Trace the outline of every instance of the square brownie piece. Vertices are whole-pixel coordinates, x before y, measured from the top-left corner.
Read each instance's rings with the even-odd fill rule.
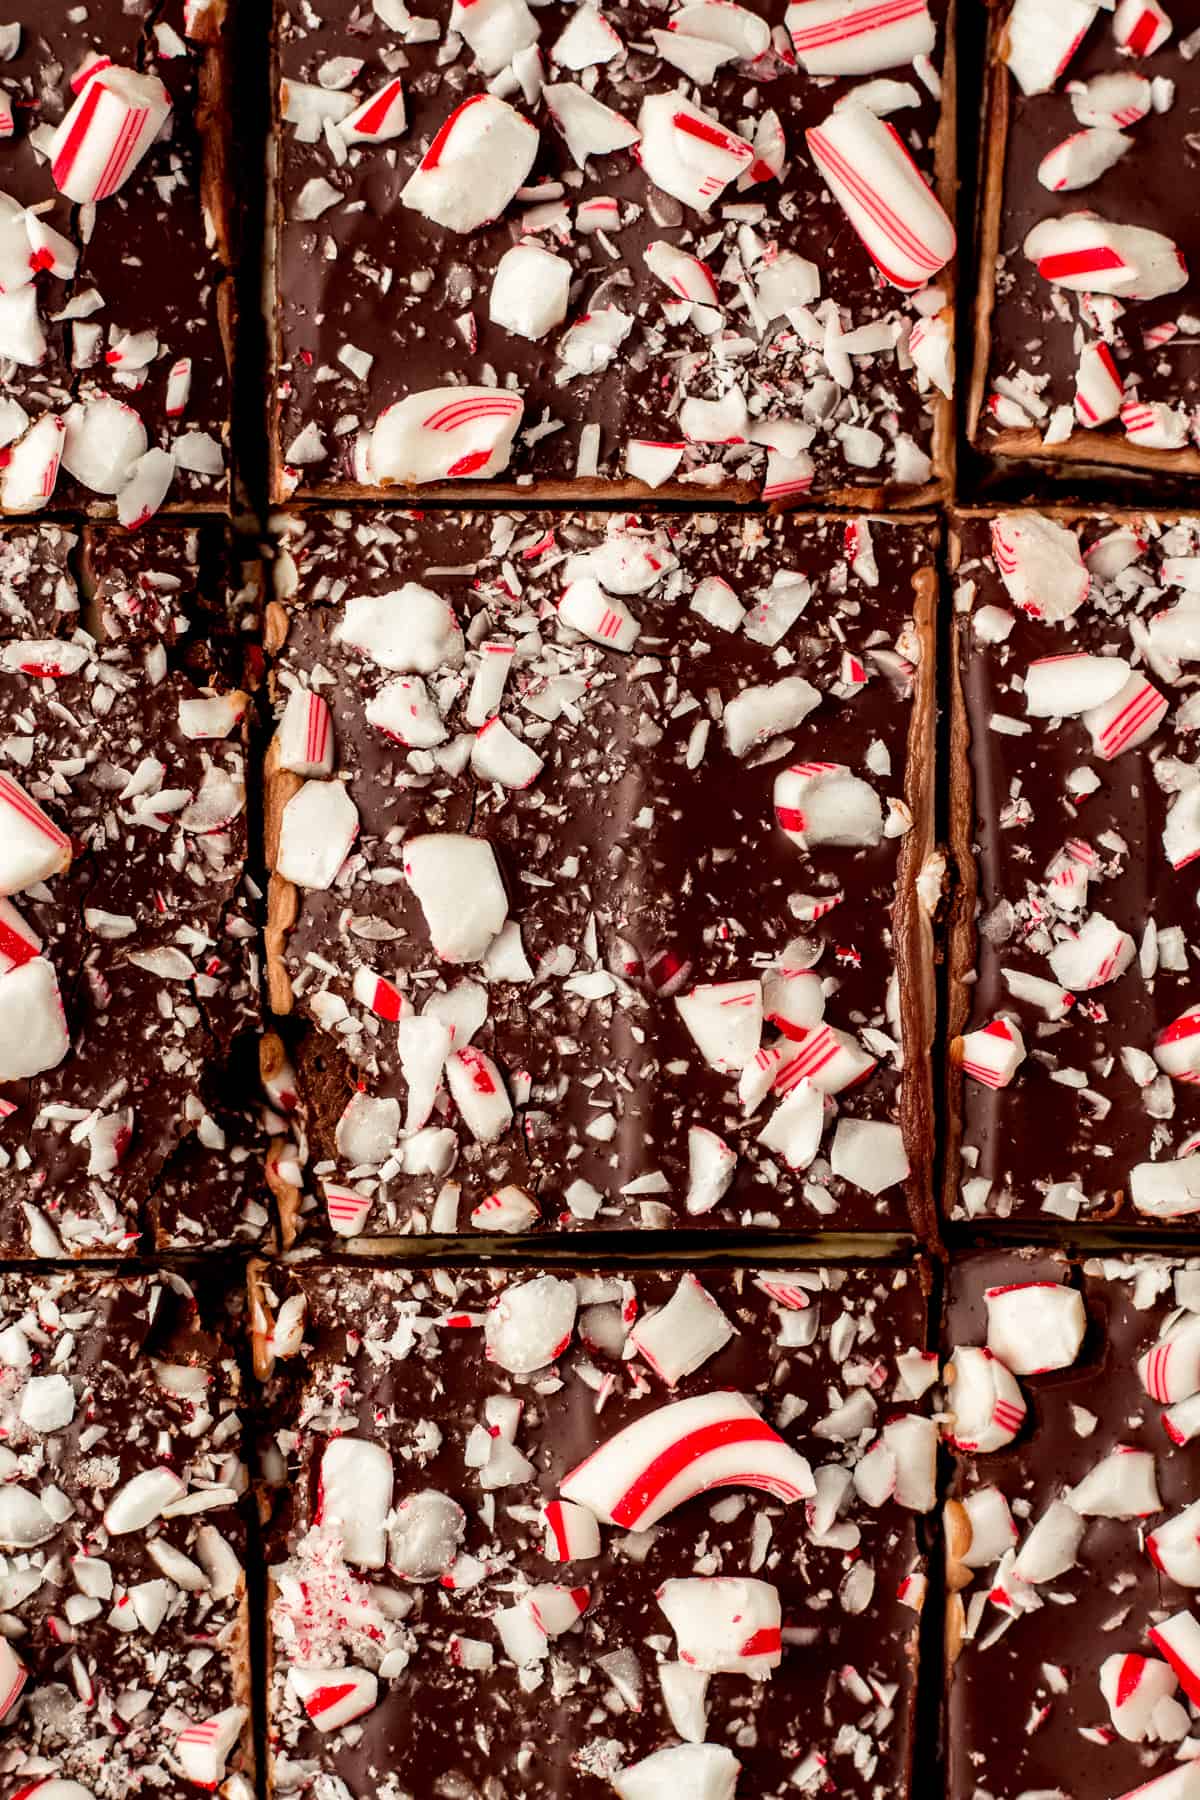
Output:
[[[277,1796],[309,1780],[384,1799],[500,1792],[637,1799],[673,1782],[691,1796],[740,1792],[774,1800],[798,1794],[909,1794],[920,1610],[925,1588],[924,1515],[933,1507],[936,1431],[921,1397],[936,1375],[926,1344],[926,1270],[883,1266],[607,1272],[342,1267],[255,1269],[251,1316],[264,1394],[263,1471],[271,1577],[270,1773]]]
[[[929,520],[368,512],[285,516],[267,627],[277,728],[267,759],[268,969],[273,1008],[292,1020],[293,1075],[273,1045],[269,1078],[300,1092],[312,1156],[309,1227],[340,1235],[629,1227],[906,1230],[928,1216],[931,972],[933,623],[937,529]]]

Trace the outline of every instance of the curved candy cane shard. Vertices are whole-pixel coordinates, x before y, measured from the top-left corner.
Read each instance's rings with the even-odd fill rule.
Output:
[[[740,1486],[764,1491],[789,1504],[816,1492],[808,1463],[782,1439],[741,1393],[715,1393],[688,1398],[659,1408],[632,1423],[600,1447],[565,1478],[560,1489],[562,1496],[584,1506],[605,1522],[628,1529],[646,1529],[687,1500],[717,1487]]]
[[[416,484],[444,479],[485,478],[502,472],[508,465],[512,444],[522,420],[524,401],[519,393],[485,386],[426,390],[412,395],[385,410],[378,418],[371,441],[370,466],[374,482]]]
[[[922,288],[953,256],[957,242],[953,225],[921,175],[894,128],[853,101],[831,115],[824,124],[805,133],[814,162],[886,280],[903,291]]]

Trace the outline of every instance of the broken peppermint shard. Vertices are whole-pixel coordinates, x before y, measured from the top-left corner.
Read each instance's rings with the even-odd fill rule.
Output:
[[[873,787],[844,766],[830,763],[805,763],[792,766],[776,775],[772,802],[776,819],[789,838],[804,851],[826,846],[857,849],[874,848],[882,841],[884,830],[882,805]]]
[[[403,846],[403,871],[421,906],[436,953],[444,960],[455,964],[481,960],[507,918],[507,898],[492,847],[486,840],[461,834],[435,833],[409,839]]]
[[[630,1332],[629,1343],[667,1384],[673,1387],[720,1351],[734,1335],[733,1328],[717,1303],[694,1275],[684,1275],[667,1305],[642,1316]]]
[[[289,1672],[289,1683],[300,1700],[309,1719],[322,1732],[334,1731],[372,1709],[378,1698],[378,1684],[376,1675],[353,1665],[327,1668],[293,1667]]]
[[[1075,406],[1076,417],[1085,428],[1094,429],[1113,420],[1120,414],[1124,397],[1123,382],[1111,352],[1105,343],[1094,343],[1081,351],[1076,383]]]
[[[1115,1653],[1104,1660],[1099,1669],[1099,1683],[1102,1695],[1108,1704],[1113,1726],[1120,1737],[1133,1742],[1141,1742],[1151,1735],[1153,1717],[1160,1703],[1174,1694],[1178,1686],[1177,1677],[1166,1663],[1134,1653]]]
[[[0,774],[0,896],[10,896],[64,871],[73,857],[71,841],[22,787],[9,776]]]
[[[660,1750],[611,1777],[611,1784],[619,1800],[677,1800],[685,1794],[689,1800],[734,1800],[741,1766],[732,1751],[722,1746],[686,1743]]]
[[[1038,181],[1051,192],[1076,191],[1091,185],[1118,163],[1133,146],[1133,140],[1120,133],[1102,128],[1090,128],[1066,138],[1045,156],[1038,168]]]
[[[0,1082],[28,1079],[60,1065],[71,1045],[55,970],[46,958],[36,957],[0,976]]]
[[[1127,55],[1142,57],[1152,54],[1163,46],[1173,34],[1173,22],[1158,0],[1119,0],[1112,22],[1113,34],[1120,50]]]
[[[763,1017],[762,982],[758,979],[695,986],[688,994],[676,996],[675,1004],[680,1016],[710,1067],[726,1072],[739,1073],[756,1057],[761,1040]]]
[[[754,161],[754,147],[677,92],[653,95],[643,102],[637,122],[643,138],[637,152],[645,175],[660,189],[699,211],[707,211],[719,200],[730,182],[750,168]]]
[[[1092,213],[1075,213],[1041,222],[1028,233],[1023,246],[1025,255],[1037,265],[1039,274],[1047,281],[1073,291],[1114,295],[1135,300],[1149,300],[1173,294],[1188,285],[1188,266],[1176,243],[1160,233],[1138,227],[1114,224]]]
[[[393,1494],[393,1470],[391,1457],[384,1446],[363,1438],[348,1436],[328,1441],[321,1457],[318,1499],[318,1519],[340,1535],[344,1560],[356,1567],[375,1569],[385,1567],[387,1555],[386,1527]]]
[[[42,949],[42,939],[7,899],[0,899],[0,975],[4,975],[37,957]]]
[[[1166,1336],[1140,1357],[1137,1366],[1138,1377],[1150,1398],[1163,1404],[1172,1405],[1200,1392],[1200,1315],[1189,1315]]]
[[[589,1508],[601,1521],[630,1530],[646,1530],[684,1501],[718,1487],[739,1486],[764,1491],[789,1504],[816,1492],[809,1466],[758,1414],[748,1399],[736,1393],[715,1393],[682,1400],[643,1416],[607,1441],[562,1481],[562,1495]]]
[[[1148,1534],[1146,1540],[1147,1551],[1155,1565],[1173,1581],[1186,1587],[1200,1587],[1200,1499],[1188,1506]]]
[[[1190,1154],[1177,1159],[1158,1162],[1144,1162],[1134,1165],[1130,1172],[1130,1193],[1135,1209],[1147,1216],[1165,1219],[1188,1216],[1200,1212],[1200,1154]]]
[[[275,867],[280,876],[307,890],[325,890],[331,887],[351,848],[358,831],[359,821],[358,810],[342,782],[308,780],[283,808]]]
[[[1160,1068],[1174,1079],[1189,1084],[1200,1083],[1200,1008],[1182,1015],[1159,1033],[1154,1046],[1154,1057]]]
[[[634,647],[641,630],[640,622],[622,601],[606,593],[593,577],[587,576],[571,582],[565,590],[558,606],[558,616],[565,625],[596,643],[622,651],[629,651]]]
[[[1056,980],[1064,987],[1076,993],[1090,990],[1118,979],[1134,960],[1136,949],[1133,939],[1103,915],[1096,913],[1090,915],[1077,934],[1060,942],[1050,954],[1049,961]]]
[[[855,76],[872,74],[914,62],[919,57],[929,57],[936,47],[936,30],[926,0],[798,0],[787,8],[785,20],[800,66],[811,76]]]
[[[947,1367],[952,1414],[950,1439],[958,1449],[984,1454],[996,1451],[1011,1443],[1024,1423],[1026,1404],[1015,1376],[989,1349],[968,1346],[957,1348]]]
[[[539,130],[506,102],[489,93],[479,93],[466,100],[446,120],[400,194],[401,203],[451,231],[464,235],[499,218],[529,176],[538,152]]]
[[[538,341],[566,319],[572,271],[570,261],[532,243],[521,243],[508,250],[497,265],[489,297],[489,319],[507,331],[531,341]]]
[[[175,1750],[176,1759],[186,1778],[200,1788],[214,1791],[225,1777],[227,1757],[240,1740],[248,1714],[245,1707],[233,1706],[200,1723],[187,1725],[176,1739]]]
[[[297,687],[289,695],[277,737],[280,767],[310,778],[329,776],[333,768],[333,737],[330,710],[324,699],[309,690]]]
[[[405,104],[401,80],[397,77],[380,90],[363,101],[360,106],[341,120],[336,129],[339,135],[348,143],[378,143],[391,140],[402,134],[406,125]]]
[[[987,1348],[1016,1375],[1039,1374],[1072,1366],[1080,1352],[1086,1328],[1086,1315],[1081,1293],[1063,1283],[1035,1282],[992,1287],[984,1290],[988,1321]]]
[[[379,415],[369,441],[368,462],[369,480],[382,485],[393,483],[416,485],[445,479],[486,478],[505,470],[525,407],[520,394],[496,388],[452,387],[422,391],[394,404]]]
[[[853,100],[830,115],[821,127],[808,130],[805,135],[812,158],[885,279],[902,290],[920,289],[949,262],[955,251],[955,228],[916,167],[896,129]]]
[[[1079,716],[1111,701],[1123,690],[1130,676],[1130,665],[1121,658],[1073,652],[1037,660],[1029,665],[1025,677],[1025,705],[1029,716],[1044,718]]]
[[[1098,1463],[1065,1497],[1074,1511],[1082,1516],[1118,1519],[1141,1518],[1162,1510],[1157,1486],[1154,1457],[1150,1452],[1119,1446]]]
[[[1082,43],[1099,10],[1096,0],[1057,0],[1049,7],[1044,0],[1016,0],[1009,20],[1002,56],[1026,95],[1048,92],[1063,74]]]
[[[601,1554],[601,1538],[598,1521],[588,1510],[569,1501],[555,1500],[547,1504],[543,1511],[545,1530],[543,1554],[548,1561],[570,1562],[595,1558]]]
[[[958,1042],[956,1048],[964,1075],[992,1089],[1006,1087],[1011,1083],[1026,1055],[1024,1041],[1015,1021],[1000,1016],[976,1031],[965,1034]]]
[[[171,110],[171,99],[163,83],[153,76],[108,64],[88,81],[47,146],[52,178],[60,191],[79,204],[101,201],[116,193],[133,173],[160,132]]]
[[[782,1659],[781,1612],[778,1589],[766,1581],[732,1577],[669,1578],[658,1590],[657,1601],[676,1635],[679,1660],[707,1673],[741,1674],[755,1680],[767,1679]]]
[[[1191,1611],[1183,1610],[1150,1629],[1148,1635],[1151,1642],[1163,1654],[1190,1700],[1195,1704],[1200,1704],[1200,1623]]]
[[[544,1275],[506,1288],[494,1306],[489,1309],[485,1322],[485,1340],[488,1357],[511,1374],[526,1375],[549,1366],[567,1349],[574,1331],[578,1301],[574,1282]]]
[[[465,656],[464,639],[453,608],[445,599],[428,588],[409,581],[399,589],[385,593],[348,598],[333,633],[334,640],[362,651],[381,667],[392,672],[430,674],[447,665],[458,668]]]
[[[1004,584],[1013,603],[1029,616],[1048,624],[1060,622],[1076,613],[1087,598],[1091,582],[1075,533],[1039,513],[1001,515],[991,522],[992,550]]]
[[[737,1163],[737,1155],[724,1140],[707,1128],[693,1126],[688,1131],[688,1185],[685,1204],[687,1212],[694,1216],[709,1212],[720,1202],[732,1183]]]

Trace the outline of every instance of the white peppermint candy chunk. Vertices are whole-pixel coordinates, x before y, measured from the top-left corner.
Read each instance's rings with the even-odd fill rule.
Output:
[[[194,742],[226,738],[244,714],[249,696],[239,690],[223,694],[209,694],[203,697],[180,700],[178,707],[178,721],[181,734]]]
[[[537,155],[539,136],[537,128],[504,101],[487,92],[470,96],[446,120],[400,194],[401,203],[449,230],[463,235],[499,218],[529,175]],[[474,0],[481,7],[488,0]]]
[[[372,1709],[379,1698],[377,1677],[370,1671],[351,1665],[326,1668],[293,1666],[288,1673],[288,1683],[300,1701],[309,1720],[322,1732],[334,1731]]]
[[[378,1165],[384,1162],[395,1146],[400,1132],[400,1109],[398,1101],[391,1098],[381,1099],[362,1093],[355,1093],[343,1111],[335,1131],[335,1142],[340,1155],[352,1165]]]
[[[565,138],[570,155],[579,168],[585,168],[589,157],[608,154],[628,148],[640,140],[641,131],[622,115],[598,100],[579,85],[572,83],[550,83],[543,88],[543,97],[554,123]]]
[[[0,977],[0,1081],[23,1080],[57,1067],[67,1055],[71,1045],[54,965],[44,958],[36,957]]]
[[[108,396],[70,406],[65,416],[65,432],[61,455],[63,466],[90,491],[114,497],[128,482],[135,466],[146,453],[148,445],[146,430],[138,414],[130,407]]]
[[[497,266],[489,298],[489,318],[505,330],[531,341],[539,341],[566,318],[571,277],[571,262],[532,243],[521,243],[507,251]]]
[[[541,772],[544,759],[496,717],[488,721],[476,736],[472,749],[471,766],[473,773],[482,780],[495,782],[512,789],[528,788]]]
[[[1013,1564],[1012,1572],[1016,1578],[1033,1585],[1057,1579],[1076,1565],[1079,1547],[1085,1532],[1085,1521],[1067,1501],[1054,1500],[1029,1531]]]
[[[1024,254],[1037,264],[1040,276],[1049,282],[1073,291],[1109,294],[1147,301],[1174,293],[1186,285],[1189,273],[1182,253],[1172,240],[1152,230],[1111,223],[1093,213],[1075,213],[1038,223],[1024,241]]]
[[[53,229],[43,218],[31,210],[24,213],[23,220],[31,261],[38,271],[49,272],[62,281],[71,279],[76,271],[79,252],[74,242]],[[146,334],[156,350],[157,340],[153,333]]]
[[[719,304],[717,287],[708,264],[662,240],[653,240],[647,246],[643,255],[647,268],[678,296],[684,299],[712,306]],[[725,0],[713,0],[713,4],[723,4]]]
[[[632,650],[642,626],[622,601],[607,594],[594,578],[586,576],[569,583],[559,603],[558,614],[563,623],[594,642],[623,651]]]
[[[1147,1634],[1152,1644],[1163,1653],[1192,1703],[1200,1703],[1200,1622],[1190,1610],[1182,1610],[1158,1625],[1152,1626]]]
[[[280,95],[282,115],[285,121],[296,127],[295,137],[298,143],[316,143],[328,129],[336,126],[354,110],[354,101],[351,95],[342,91],[326,89],[318,85],[286,80],[281,83]]]
[[[515,644],[504,640],[485,640],[479,647],[479,664],[476,670],[466,708],[466,722],[477,729],[482,726],[499,711],[515,651]]]
[[[410,1015],[400,1018],[397,1023],[397,1043],[402,1072],[408,1087],[405,1132],[410,1135],[421,1129],[428,1120],[439,1090],[446,1061],[452,1046],[452,1036],[446,1024],[434,1017]]]
[[[368,722],[398,743],[410,748],[431,748],[444,742],[449,734],[440,712],[421,676],[406,676],[385,684],[369,701],[365,709]]]
[[[911,1412],[887,1422],[882,1433],[882,1442],[892,1459],[895,1469],[894,1499],[896,1503],[909,1510],[925,1513],[932,1511],[937,1502],[936,1473],[938,1446],[938,1428],[931,1420]]]
[[[687,1743],[659,1750],[610,1778],[617,1800],[678,1800],[685,1794],[689,1800],[734,1800],[741,1766],[732,1751],[722,1746]]]
[[[1112,699],[1090,709],[1082,715],[1095,751],[1102,760],[1108,761],[1127,750],[1136,748],[1149,739],[1162,723],[1169,710],[1169,701],[1141,672],[1133,672]]]
[[[1176,450],[1184,447],[1188,441],[1190,425],[1189,415],[1184,411],[1159,402],[1148,403],[1131,400],[1122,405],[1120,415],[1123,428],[1131,441],[1145,448],[1153,449]]]
[[[812,76],[857,76],[877,73],[932,55],[936,45],[936,31],[926,0],[797,0],[786,9],[785,22],[801,67]]]
[[[717,1303],[693,1274],[682,1276],[671,1299],[666,1305],[639,1317],[629,1335],[628,1342],[670,1387],[700,1367],[723,1348],[734,1335],[734,1329]]]
[[[508,465],[512,444],[523,418],[524,402],[519,393],[487,387],[451,387],[421,391],[391,406],[379,416],[370,439],[369,479],[378,484],[400,483],[414,485],[446,479],[486,478],[502,472]]]
[[[310,780],[286,803],[281,820],[276,861],[276,872],[299,887],[312,890],[330,889],[357,836],[359,824],[358,810],[342,782]]]
[[[1081,1295],[1068,1285],[1052,1282],[1033,1282],[989,1288],[984,1292],[988,1323],[987,1348],[1016,1375],[1034,1374],[1070,1367],[1078,1356],[1086,1329],[1086,1315]]]
[[[769,685],[744,689],[724,708],[723,727],[727,745],[733,756],[742,757],[757,744],[777,735],[795,730],[820,703],[821,696],[817,689],[801,677],[792,676]]]
[[[1182,1015],[1158,1034],[1153,1051],[1155,1060],[1164,1071],[1175,1079],[1191,1083],[1200,1081],[1200,1009],[1195,1009]]]
[[[822,1023],[795,1040],[797,1047],[791,1055],[778,1052],[769,1084],[774,1092],[784,1094],[791,1092],[801,1081],[809,1081],[824,1094],[834,1095],[863,1080],[876,1065],[876,1059],[864,1052],[852,1036]]]
[[[602,1521],[630,1530],[645,1530],[688,1499],[717,1487],[736,1486],[764,1491],[789,1504],[816,1492],[809,1466],[758,1414],[748,1399],[739,1394],[719,1392],[678,1401],[643,1415],[600,1446],[560,1484],[563,1496],[589,1508]]]
[[[855,1119],[842,1116],[837,1124],[830,1153],[831,1166],[835,1174],[870,1194],[877,1195],[907,1179],[911,1170],[901,1127],[890,1123]]]
[[[27,221],[31,216],[15,199],[0,190],[0,293],[8,295],[33,284],[36,271],[31,255],[31,246]]]
[[[551,49],[552,60],[561,67],[578,70],[606,63],[622,53],[625,47],[619,34],[594,4],[579,5]]]
[[[445,667],[460,667],[465,655],[464,639],[452,606],[434,591],[414,583],[407,583],[400,589],[384,594],[348,598],[333,634],[334,640],[364,652],[377,666],[399,673],[431,673]]]
[[[1147,1534],[1146,1547],[1153,1563],[1172,1581],[1182,1586],[1200,1588],[1200,1500],[1197,1500]]]
[[[65,870],[72,860],[71,839],[58,828],[35,800],[11,777],[0,773],[0,896],[12,895]]]
[[[36,958],[42,949],[42,939],[8,900],[0,898],[0,977]]]
[[[280,768],[311,778],[327,776],[332,773],[334,758],[332,722],[328,705],[319,695],[302,688],[294,688],[289,695],[277,735]]]
[[[966,1496],[962,1503],[971,1528],[970,1543],[961,1558],[969,1568],[978,1569],[992,1566],[1015,1545],[1018,1533],[1006,1497],[998,1487],[985,1486]]]
[[[658,1670],[664,1708],[674,1731],[689,1744],[703,1745],[706,1736],[708,1715],[706,1699],[710,1678],[708,1674],[685,1663],[664,1661],[659,1663]]]
[[[58,190],[79,204],[101,201],[118,192],[141,162],[169,116],[172,105],[167,89],[157,77],[109,64],[88,81],[52,137],[48,149],[52,178]]]
[[[55,414],[44,414],[8,452],[9,460],[0,479],[0,504],[6,512],[19,515],[35,511],[52,499],[58,477],[65,434],[65,422]]]
[[[993,1089],[999,1089],[1010,1084],[1025,1058],[1024,1040],[1015,1022],[1005,1017],[998,1017],[982,1028],[965,1034],[959,1041],[961,1048],[961,1068],[965,1076]]]
[[[730,0],[695,0],[692,4],[683,5],[670,19],[671,32],[702,39],[724,47],[740,60],[750,61],[766,53],[772,43],[769,24],[756,13]]]
[[[711,401],[693,398],[685,400],[679,412],[679,424],[688,440],[695,443],[727,445],[745,443],[749,419],[745,397],[740,387],[734,386],[719,400]]]
[[[786,958],[790,952],[786,951],[779,965],[764,976],[764,1016],[787,1037],[799,1041],[821,1024],[824,1015],[825,999],[822,979],[814,969],[789,966]]]
[[[472,1211],[470,1218],[472,1226],[481,1231],[517,1235],[532,1229],[539,1219],[538,1207],[532,1197],[523,1188],[510,1184],[489,1195]]]
[[[707,211],[719,200],[728,184],[754,164],[754,148],[711,116],[676,92],[652,95],[643,102],[638,121],[642,137],[639,159],[647,178],[666,193],[699,211]]]
[[[1187,1216],[1200,1211],[1200,1154],[1192,1154],[1175,1160],[1139,1163],[1130,1170],[1130,1191],[1135,1209],[1147,1216],[1158,1218],[1170,1218]]]
[[[454,0],[450,16],[450,29],[459,33],[471,48],[482,71],[493,76],[510,64],[518,53],[537,43],[541,28],[523,0]]]
[[[806,141],[815,164],[881,273],[890,284],[908,292],[923,287],[953,257],[956,241],[954,227],[932,190],[928,187],[895,129],[863,106],[851,102],[832,113],[822,126],[805,131]]]
[[[753,1060],[759,1049],[763,1019],[762,983],[759,978],[697,986],[688,993],[676,996],[675,1003],[681,1018],[711,1068],[737,1074]]]
[[[563,336],[558,347],[558,354],[566,368],[568,378],[593,374],[607,367],[632,328],[633,317],[616,307],[604,307],[582,315]]]
[[[1119,1736],[1128,1741],[1141,1742],[1151,1735],[1153,1714],[1160,1701],[1174,1694],[1178,1685],[1177,1678],[1166,1663],[1134,1653],[1117,1652],[1107,1657],[1099,1668],[1099,1683],[1102,1695],[1108,1704],[1113,1725]]]
[[[1042,159],[1037,172],[1039,182],[1052,192],[1073,191],[1090,186],[1120,161],[1133,146],[1133,140],[1120,132],[1104,128],[1088,128],[1063,140]]]
[[[1084,39],[1099,9],[1094,0],[1057,0],[1051,9],[1041,0],[1016,0],[1002,43],[1001,55],[1026,95],[1048,92],[1062,75]]]
[[[33,287],[23,287],[11,293],[0,294],[0,358],[25,366],[34,367],[44,360],[48,344],[39,317],[37,295]]]
[[[27,1682],[28,1671],[7,1640],[3,1638],[0,1642],[0,1722],[6,1717],[16,1703]]]
[[[710,1212],[725,1195],[733,1181],[737,1160],[736,1154],[722,1138],[707,1128],[692,1126],[688,1133],[688,1185],[686,1199],[686,1211],[694,1216]]]
[[[551,1365],[568,1347],[574,1330],[578,1301],[575,1282],[547,1275],[506,1287],[485,1318],[484,1332],[487,1356],[511,1374],[527,1375]]]
[[[919,387],[923,393],[932,385],[948,398],[954,394],[954,340],[952,322],[948,317],[939,314],[931,318],[918,320],[909,337],[909,351],[917,372]]]
[[[229,1754],[239,1742],[248,1715],[246,1707],[234,1706],[219,1713],[202,1722],[188,1725],[178,1735],[175,1742],[175,1757],[186,1778],[197,1786],[214,1791],[224,1778]]]
[[[1041,659],[1029,665],[1025,678],[1026,711],[1033,717],[1062,717],[1077,716],[1109,703],[1126,687],[1131,673],[1130,665],[1120,657],[1097,656],[1072,652]]]
[[[1076,417],[1085,428],[1094,429],[1115,419],[1121,413],[1124,394],[1122,378],[1111,352],[1106,344],[1098,342],[1085,347],[1080,355],[1074,404]]]
[[[365,1228],[373,1203],[371,1197],[351,1188],[326,1180],[321,1183],[329,1225],[333,1232],[340,1237],[350,1238],[360,1235]]]
[[[602,542],[588,550],[570,557],[566,566],[567,581],[587,576],[594,577],[608,593],[628,597],[646,592],[678,566],[678,560],[665,533],[636,533],[610,528]]]
[[[501,1137],[512,1121],[513,1109],[498,1068],[492,1059],[474,1047],[468,1047],[449,1055],[445,1065],[445,1075],[453,1099],[465,1123],[477,1142],[490,1143]]]
[[[507,899],[492,847],[486,840],[460,834],[434,833],[407,840],[403,848],[404,872],[420,904],[437,955],[450,963],[474,962],[482,958],[507,918]]]
[[[407,123],[402,81],[397,77],[366,99],[340,122],[339,133],[347,143],[379,143],[392,140],[404,132]]]
[[[1182,791],[1176,796],[1168,813],[1162,834],[1163,847],[1172,868],[1181,869],[1200,855],[1200,787],[1193,786]]]
[[[1137,1365],[1138,1376],[1150,1398],[1163,1404],[1174,1404],[1200,1392],[1200,1316],[1193,1315],[1186,1318],[1139,1359]]]
[[[1070,1505],[1082,1517],[1127,1518],[1143,1517],[1161,1510],[1161,1501],[1158,1494],[1154,1456],[1148,1452],[1120,1446],[1103,1458],[1066,1496]]]
[[[1099,987],[1119,978],[1134,960],[1136,949],[1133,939],[1102,914],[1094,913],[1089,916],[1077,934],[1060,942],[1050,954],[1049,960],[1054,976],[1062,986],[1076,993]]]
[[[1119,0],[1112,22],[1113,33],[1120,49],[1126,54],[1139,57],[1149,55],[1161,48],[1171,36],[1174,28],[1169,16],[1157,0]]]
[[[826,1097],[823,1091],[810,1080],[802,1079],[795,1084],[776,1108],[759,1135],[759,1141],[782,1158],[791,1169],[800,1170],[808,1168],[818,1153],[825,1123]]]
[[[124,1484],[109,1501],[104,1513],[105,1529],[114,1536],[142,1530],[160,1517],[167,1506],[184,1498],[188,1488],[174,1471],[163,1465],[140,1472]]]
[[[1086,82],[1072,82],[1069,86],[1072,108],[1078,121],[1084,126],[1122,130],[1139,122],[1151,112],[1153,103],[1151,82],[1145,77],[1131,72],[1113,72],[1097,76]]]
[[[571,1628],[586,1611],[590,1599],[589,1590],[585,1587],[570,1588],[564,1585],[547,1583],[537,1585],[531,1589],[527,1598],[533,1617],[548,1638],[555,1638]]]
[[[405,1497],[395,1509],[389,1530],[388,1568],[403,1579],[420,1583],[438,1579],[446,1573],[456,1559],[465,1531],[465,1512],[453,1499],[437,1490],[427,1489]]]
[[[28,1490],[14,1483],[7,1483],[0,1491],[0,1549],[21,1551],[31,1549],[47,1541],[56,1535],[60,1527],[38,1498]]]
[[[1029,616],[1049,624],[1058,623],[1072,616],[1087,599],[1091,579],[1084,564],[1076,534],[1054,521],[1036,513],[999,515],[991,524],[993,552],[1003,583],[1014,604]]]
[[[118,521],[128,530],[140,529],[161,507],[170,489],[175,473],[175,460],[173,454],[158,448],[152,448],[135,463],[116,496]]]
[[[843,848],[873,848],[883,840],[883,815],[881,803],[872,786],[840,764],[807,763],[791,766],[777,775],[774,786],[773,803],[776,820],[791,840],[806,851],[825,846]]]
[[[317,1512],[318,1522],[331,1528],[341,1537],[343,1560],[357,1567],[374,1569],[385,1567],[387,1547],[386,1525],[392,1503],[393,1471],[391,1456],[382,1445],[364,1438],[345,1436],[330,1440],[323,1450],[320,1467]]]
[[[820,274],[815,264],[791,252],[785,251],[756,267],[754,272],[755,290],[760,306],[770,321],[809,306],[820,297]]]
[[[707,1673],[743,1674],[755,1680],[766,1680],[782,1660],[782,1618],[778,1589],[762,1580],[734,1577],[669,1578],[660,1586],[655,1597],[676,1636],[679,1659]]]
[[[952,1414],[952,1440],[958,1448],[983,1454],[994,1452],[1012,1442],[1024,1422],[1026,1404],[1015,1376],[990,1350],[976,1347],[958,1347],[948,1365]]]
[[[567,1501],[557,1500],[547,1503],[543,1510],[545,1529],[543,1554],[548,1561],[567,1562],[592,1559],[601,1553],[601,1539],[598,1522],[587,1509]]]
[[[631,438],[626,445],[625,466],[629,476],[655,490],[672,478],[681,462],[685,447],[683,443],[671,443]]]

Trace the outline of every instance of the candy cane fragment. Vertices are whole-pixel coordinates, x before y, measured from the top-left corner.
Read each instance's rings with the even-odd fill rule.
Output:
[[[98,202],[115,194],[131,176],[158,135],[171,110],[171,99],[161,80],[110,64],[90,78],[47,146],[53,181],[60,191],[77,203]]]
[[[830,115],[822,126],[806,131],[806,140],[814,162],[886,280],[904,291],[923,287],[953,257],[956,239],[953,225],[926,184],[895,129],[862,106],[852,102]]]
[[[787,8],[785,20],[800,65],[810,76],[869,75],[913,62],[917,57],[931,55],[936,47],[936,31],[926,0],[798,0]]]

